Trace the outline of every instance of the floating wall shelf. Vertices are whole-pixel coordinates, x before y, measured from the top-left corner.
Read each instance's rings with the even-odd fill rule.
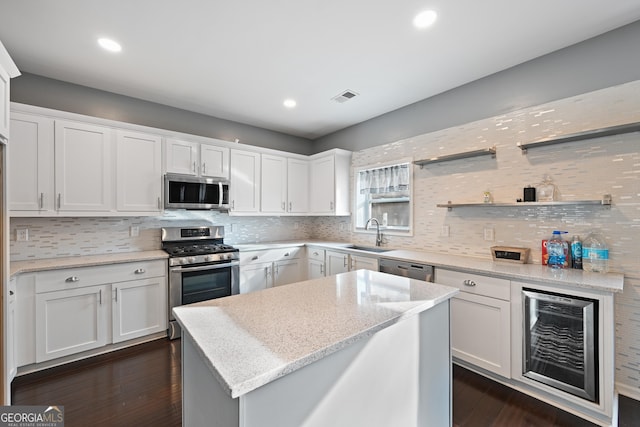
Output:
[[[438,204],[435,206],[442,208],[448,208],[448,210],[452,210],[453,208],[470,207],[526,207],[549,206],[594,205],[598,205],[610,207],[612,203],[611,194],[606,194],[599,200],[560,201],[538,202],[523,202],[501,203],[453,203],[450,201],[445,204]]]
[[[418,165],[422,168],[426,165],[436,163],[456,160],[489,155],[495,158],[496,152],[496,147],[494,146],[489,148],[458,153],[454,154],[435,157],[428,159],[419,160],[412,162],[417,165]]]
[[[530,148],[535,148],[552,145],[576,141],[591,139],[640,131],[640,123],[632,123],[628,124],[613,126],[605,128],[581,132],[567,135],[552,139],[542,140],[529,143],[517,143],[518,146],[524,154]]]

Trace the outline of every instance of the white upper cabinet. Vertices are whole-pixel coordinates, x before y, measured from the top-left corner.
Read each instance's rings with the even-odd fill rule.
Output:
[[[212,144],[182,141],[175,139],[166,139],[166,171],[169,173],[175,173],[196,176],[224,178],[229,179],[229,160],[230,152],[229,148]]]
[[[230,203],[230,213],[234,214],[259,212],[260,208],[261,168],[261,156],[259,153],[233,149],[231,153]]]
[[[162,149],[161,137],[157,136],[121,130],[117,132],[117,159],[116,163],[117,199],[117,210],[124,212],[154,212],[159,213],[162,209],[161,203]]]
[[[9,210],[14,211],[40,212],[54,210],[54,174],[53,163],[54,141],[54,119],[39,116],[17,113],[11,113],[11,131],[12,135],[10,147],[9,178]]]
[[[295,159],[289,158],[287,161],[287,201],[288,199],[287,211],[291,214],[306,214],[309,210],[309,162],[305,159]]]
[[[112,132],[110,128],[89,124],[55,120],[55,172],[56,206],[59,211],[108,211],[113,209],[112,169],[113,147]]]
[[[350,215],[349,202],[349,174],[351,158],[351,153],[344,150],[331,150],[331,152],[319,154],[311,157],[309,174],[310,184],[310,193],[309,210],[311,214],[322,215]]]
[[[297,159],[274,155],[262,154],[261,189],[261,212],[281,215],[292,214],[304,214],[308,212],[309,170],[308,161],[304,159]]]
[[[0,41],[0,142],[8,140],[10,135],[9,128],[10,130],[10,78],[16,77],[21,74]]]
[[[268,213],[283,214],[287,212],[287,158],[280,156],[262,154],[261,159],[261,212]]]
[[[167,173],[174,173],[197,176],[198,172],[198,151],[199,143],[189,142],[171,139],[166,139],[166,169]]]
[[[200,172],[201,176],[210,177],[215,177],[229,179],[229,166],[230,148],[206,144],[200,144]]]

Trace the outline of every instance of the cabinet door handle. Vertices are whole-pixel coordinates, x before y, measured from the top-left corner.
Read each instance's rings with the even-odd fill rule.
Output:
[[[466,286],[472,287],[476,286],[476,283],[472,280],[466,279],[468,280],[464,280],[463,284]]]
[[[79,281],[80,280],[79,277],[75,276],[70,276],[72,277],[68,277],[65,281],[70,283],[74,283]]]
[[[293,211],[292,210],[292,202],[289,202],[289,212]]]
[[[346,267],[347,267],[347,258],[346,254],[343,258],[343,266]]]
[[[115,301],[117,304],[118,298],[118,291],[117,286],[115,289],[114,287],[115,293]]]
[[[330,203],[330,210],[333,211],[334,209],[334,203],[332,200]]]
[[[320,274],[324,275],[324,264],[321,264],[320,267]]]
[[[204,161],[202,164],[202,174],[206,174],[206,164]]]
[[[102,289],[100,289],[99,292],[99,305],[102,305]]]
[[[42,209],[43,209],[44,203],[44,193],[40,193],[39,202],[39,208]]]
[[[134,274],[144,274],[146,272],[145,269],[141,268],[139,268],[134,271]]]
[[[193,165],[193,172],[195,175],[196,171],[196,163],[194,160]]]
[[[285,204],[284,200],[281,204],[283,212],[284,210],[285,212],[286,207],[285,209]]]
[[[268,279],[269,271],[269,267],[265,267],[265,279]]]
[[[231,210],[234,210],[235,208],[235,200],[232,200],[231,203]]]
[[[161,198],[159,195],[157,198],[157,205],[159,210],[161,210]]]
[[[57,202],[57,209],[59,210],[61,207],[61,193],[58,193]]]

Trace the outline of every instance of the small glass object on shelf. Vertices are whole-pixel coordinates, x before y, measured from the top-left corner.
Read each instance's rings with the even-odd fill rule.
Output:
[[[483,194],[483,203],[492,203],[493,200],[492,197],[491,193],[489,191],[485,191]]]
[[[536,194],[538,202],[550,202],[556,200],[557,193],[555,184],[552,181],[549,175],[545,175],[543,180],[536,188]]]

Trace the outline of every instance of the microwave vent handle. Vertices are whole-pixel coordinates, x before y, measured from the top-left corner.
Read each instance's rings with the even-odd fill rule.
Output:
[[[220,182],[218,183],[219,187],[219,203],[217,204],[222,205],[223,203],[223,186],[222,182]]]

